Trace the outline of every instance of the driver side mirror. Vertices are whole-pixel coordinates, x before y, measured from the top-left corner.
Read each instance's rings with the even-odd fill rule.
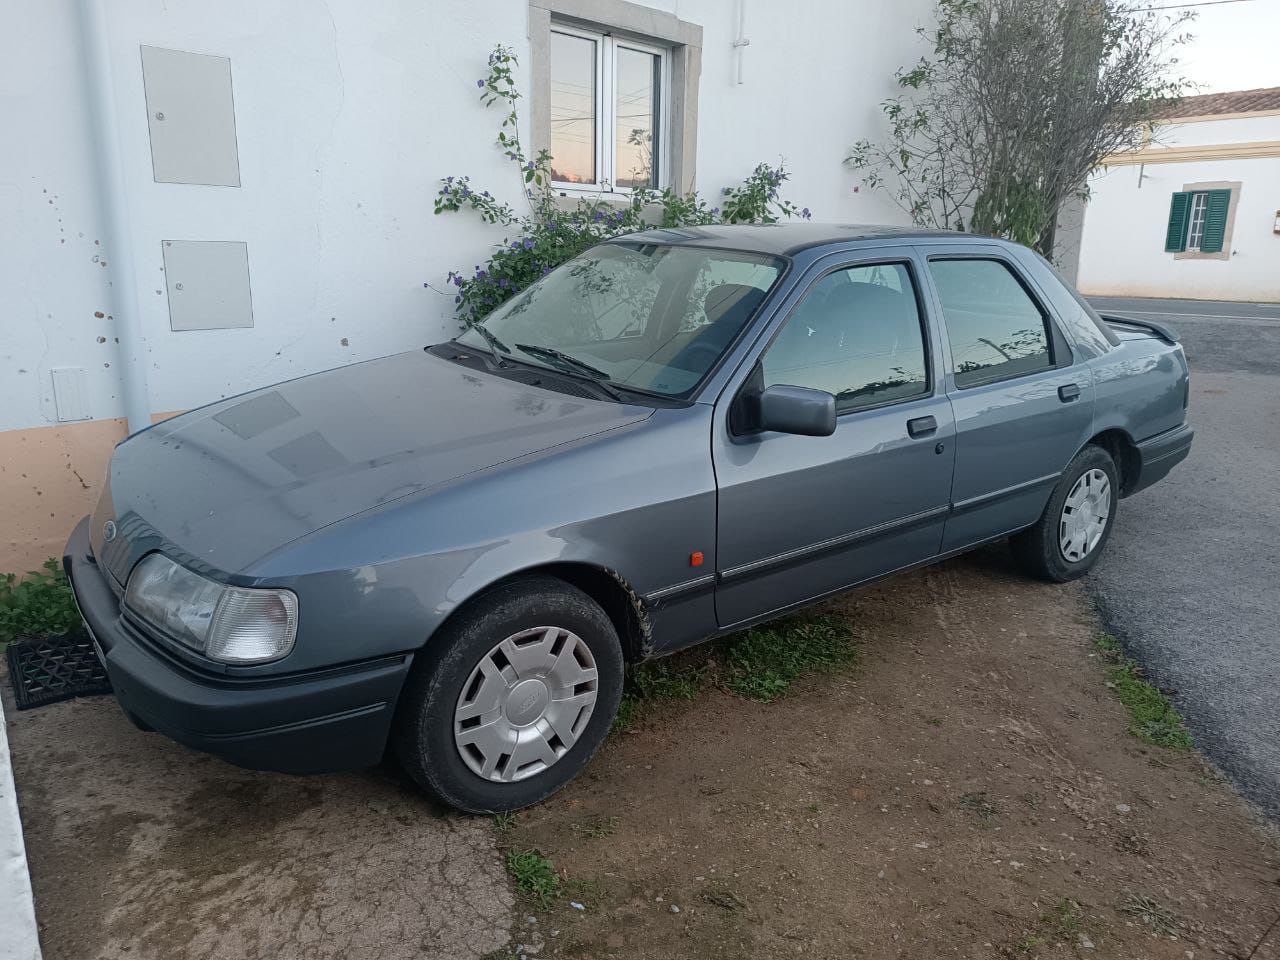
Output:
[[[810,388],[788,385],[774,385],[763,390],[757,397],[759,426],[763,430],[806,436],[831,436],[836,430],[836,399],[831,393]]]

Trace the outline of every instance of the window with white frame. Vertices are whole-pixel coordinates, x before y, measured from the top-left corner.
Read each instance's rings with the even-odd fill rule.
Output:
[[[550,142],[552,181],[557,188],[620,191],[666,186],[666,120],[670,81],[669,51],[659,46],[553,22],[550,41]]]
[[[1208,204],[1208,193],[1204,191],[1198,191],[1191,194],[1191,202],[1186,249],[1192,251],[1200,251],[1205,231],[1206,216]]]

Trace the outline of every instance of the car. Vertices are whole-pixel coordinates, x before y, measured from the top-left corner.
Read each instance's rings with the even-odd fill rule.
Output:
[[[574,778],[605,739],[622,696],[625,666],[784,614],[840,591],[1006,538],[1029,573],[1058,583],[1082,576],[1097,562],[1114,527],[1119,501],[1161,480],[1190,450],[1188,365],[1174,333],[1154,323],[1098,315],[1040,255],[1010,242],[955,233],[800,223],[649,230],[596,244],[444,343],[312,375],[214,403],[135,433],[116,448],[96,511],[74,529],[63,563],[121,707],[138,725],[243,766],[302,774],[360,768],[394,752],[412,778],[434,797],[464,811],[494,813],[537,803]]]

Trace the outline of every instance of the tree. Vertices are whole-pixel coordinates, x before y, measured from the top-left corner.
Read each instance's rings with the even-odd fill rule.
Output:
[[[1138,9],[1126,0],[937,0],[936,26],[919,30],[934,49],[913,68],[895,74],[903,93],[881,104],[890,126],[886,142],[858,141],[846,159],[869,187],[886,190],[918,225],[1006,237],[1051,254],[1057,213],[1064,200],[1087,195],[1087,177],[1108,155],[1138,148],[1151,140],[1151,124],[1160,106],[1188,90],[1188,81],[1174,76],[1176,47],[1190,39],[1183,29],[1194,14]]]

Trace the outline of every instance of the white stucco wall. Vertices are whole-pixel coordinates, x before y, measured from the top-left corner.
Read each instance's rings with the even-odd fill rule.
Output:
[[[1078,279],[1079,288],[1088,295],[1180,298],[1214,300],[1280,302],[1280,235],[1273,232],[1280,203],[1280,156],[1228,158],[1169,163],[1127,164],[1102,168],[1091,180],[1091,196],[1085,212]],[[1171,195],[1188,184],[1237,181],[1241,184],[1229,245],[1230,259],[1179,259],[1164,250]],[[1198,122],[1162,130],[1157,148],[1280,141],[1280,116]]]
[[[520,190],[493,142],[499,113],[479,106],[474,85],[495,42],[527,53],[527,5],[519,0],[443,0],[411,4],[299,0],[112,0],[107,7],[113,79],[153,412],[183,409],[279,380],[432,342],[452,332],[452,299],[423,288],[454,267],[471,267],[498,236],[468,215],[433,216],[432,203],[441,176],[462,174],[514,201]],[[0,326],[0,431],[55,423],[50,368],[77,365],[88,372],[90,414],[95,419],[122,415],[112,319],[98,316],[112,272],[93,193],[93,153],[83,93],[74,0],[46,0],[23,10],[20,28],[0,31],[0,109],[7,147],[0,154]],[[904,217],[882,197],[854,190],[858,179],[840,163],[850,142],[882,129],[877,103],[892,92],[892,71],[916,57],[914,28],[929,14],[929,0],[859,2],[817,0],[798,6],[747,0],[745,83],[734,82],[737,5],[723,0],[668,0],[651,4],[704,26],[697,165],[698,186],[707,195],[741,179],[756,162],[785,160],[794,177],[786,195],[812,208],[817,219],[900,222]],[[231,58],[241,180],[240,188],[153,183],[139,49],[143,44]],[[160,245],[165,239],[238,240],[248,244],[254,325],[251,329],[171,332]]]

